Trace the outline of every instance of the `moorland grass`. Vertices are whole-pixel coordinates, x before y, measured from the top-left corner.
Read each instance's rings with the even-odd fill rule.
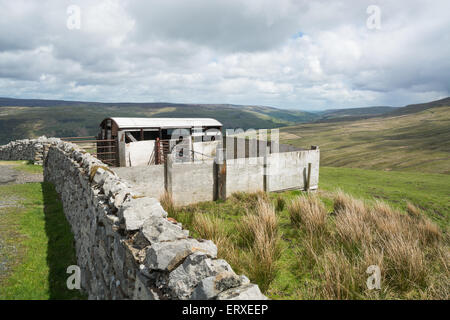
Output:
[[[320,167],[320,174],[319,184],[321,192],[333,192],[340,189],[358,198],[367,199],[378,199],[386,202],[395,208],[403,210],[407,210],[408,203],[412,204],[422,211],[442,228],[448,228],[450,220],[450,180],[448,175],[444,174],[434,174],[419,172],[393,171],[370,170],[353,168],[344,168]]]
[[[219,245],[219,257],[226,259],[236,272],[246,274],[251,280],[259,285],[265,294],[274,299],[449,299],[450,279],[448,268],[449,238],[448,233],[448,211],[442,211],[442,217],[436,219],[436,211],[448,205],[443,198],[437,204],[427,190],[449,185],[442,175],[410,175],[408,185],[406,173],[387,172],[377,171],[382,176],[374,179],[376,172],[358,169],[352,176],[350,168],[325,168],[321,173],[321,185],[325,188],[316,194],[308,194],[298,191],[291,191],[275,194],[257,194],[235,193],[225,201],[205,202],[189,206],[172,208],[173,216],[191,231],[192,236],[211,239]],[[368,275],[365,270],[371,265],[379,265],[382,277],[380,290],[368,290],[366,283]],[[390,188],[397,188],[397,194],[381,193],[387,180],[391,181]],[[340,169],[345,184],[332,181]],[[424,189],[415,190],[413,181],[420,181]],[[259,236],[260,242],[255,249],[255,234],[265,235]],[[361,177],[365,175],[373,184],[365,184]],[[436,194],[445,197],[443,189]],[[266,218],[261,212],[270,213]],[[388,196],[380,197],[380,193]]]

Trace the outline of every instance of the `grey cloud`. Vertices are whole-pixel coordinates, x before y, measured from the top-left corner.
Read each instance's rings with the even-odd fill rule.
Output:
[[[365,25],[367,17],[366,9],[373,1],[286,1],[235,0],[223,1],[197,0],[147,1],[128,0],[76,1],[82,11],[82,30],[68,30],[66,26],[67,8],[73,1],[18,1],[0,0],[0,12],[5,13],[0,22],[0,96],[110,101],[162,101],[206,103],[213,102],[269,105],[294,108],[318,108],[410,103],[447,96],[450,90],[450,22],[447,17],[450,6],[449,1],[375,1],[382,11],[382,30],[368,30]],[[305,34],[300,38],[291,37],[299,32]]]
[[[200,46],[207,46],[219,51],[251,51],[266,50],[279,46],[288,38],[299,31],[300,22],[296,13],[298,9],[293,1],[272,1],[274,2],[223,0],[212,1],[206,0],[192,0],[188,1],[134,1],[129,4],[129,9],[137,19],[136,39],[145,40],[152,36],[175,40],[182,40],[194,43]],[[266,6],[261,6],[262,2]]]

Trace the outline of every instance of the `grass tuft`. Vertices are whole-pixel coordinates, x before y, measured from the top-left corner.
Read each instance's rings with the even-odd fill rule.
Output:
[[[259,198],[256,209],[256,214],[248,214],[243,218],[242,223],[244,233],[241,235],[249,241],[250,249],[247,256],[247,268],[249,276],[258,283],[263,291],[267,289],[275,277],[277,272],[277,267],[276,262],[280,255],[279,239],[278,232],[278,220],[275,213],[275,209],[271,203],[263,198]]]
[[[292,200],[288,207],[288,210],[291,222],[294,226],[306,229],[310,233],[324,232],[327,220],[327,211],[324,205],[316,195],[302,195]]]
[[[172,195],[166,191],[161,195],[159,201],[161,205],[168,214],[171,218],[172,217],[177,220],[176,213],[177,212],[175,207]]]
[[[275,205],[276,211],[280,212],[283,211],[286,205],[286,202],[284,198],[280,195],[278,195],[275,200]]]

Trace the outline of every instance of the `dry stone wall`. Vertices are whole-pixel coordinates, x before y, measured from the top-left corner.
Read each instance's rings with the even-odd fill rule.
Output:
[[[26,139],[22,140],[12,141],[6,145],[0,146],[0,160],[24,160],[33,161],[34,164],[42,165],[45,157],[51,145],[55,145],[57,143],[62,140],[55,138],[47,138],[43,136],[36,139]]]
[[[182,225],[170,218],[155,198],[140,196],[103,163],[72,144],[54,138],[50,139],[42,138],[34,140],[24,140],[12,142],[5,146],[0,147],[0,159],[13,160],[36,160],[38,154],[42,154],[44,165],[44,179],[54,184],[63,204],[64,212],[74,234],[77,262],[81,270],[81,286],[91,299],[267,299],[261,293],[257,285],[251,284],[247,277],[235,274],[230,265],[224,260],[217,258],[217,247],[212,241],[192,238]]]

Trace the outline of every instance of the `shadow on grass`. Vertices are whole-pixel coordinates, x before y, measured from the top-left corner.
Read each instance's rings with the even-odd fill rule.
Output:
[[[48,238],[47,255],[47,262],[49,269],[48,282],[49,280],[49,293],[50,299],[85,299],[86,297],[77,290],[69,290],[66,284],[67,278],[71,275],[66,273],[68,266],[77,264],[76,259],[73,235],[69,224],[63,212],[63,207],[58,195],[55,190],[53,185],[47,182],[42,182],[42,188],[44,204],[45,224],[45,230]]]

